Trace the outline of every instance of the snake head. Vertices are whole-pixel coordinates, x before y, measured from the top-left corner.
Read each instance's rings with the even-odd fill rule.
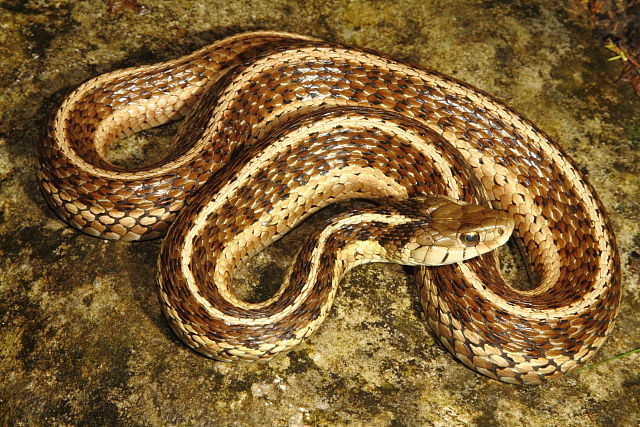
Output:
[[[415,211],[415,227],[412,226],[411,238],[405,239],[395,250],[394,261],[410,265],[442,265],[460,262],[488,252],[499,247],[508,241],[514,229],[514,220],[507,212],[466,203],[444,196],[425,196],[407,200],[401,205]]]

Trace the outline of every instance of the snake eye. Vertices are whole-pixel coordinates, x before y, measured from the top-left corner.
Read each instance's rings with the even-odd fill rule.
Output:
[[[462,243],[463,243],[468,246],[475,246],[479,243],[480,239],[479,233],[475,232],[470,232],[468,233],[464,233],[460,236]]]

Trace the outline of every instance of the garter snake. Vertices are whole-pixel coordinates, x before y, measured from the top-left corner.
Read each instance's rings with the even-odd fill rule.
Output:
[[[511,383],[535,383],[560,376],[585,363],[604,342],[612,328],[620,300],[620,265],[612,229],[598,196],[570,158],[541,131],[515,111],[476,88],[426,68],[405,63],[376,52],[285,33],[263,31],[233,36],[174,60],[110,72],[85,82],[61,100],[47,127],[39,152],[38,180],[49,204],[68,224],[88,234],[108,239],[143,240],[165,236],[157,265],[160,299],[167,319],[181,340],[201,353],[222,360],[268,358],[299,343],[321,324],[334,298],[340,275],[351,266],[372,260],[445,265],[435,268],[420,267],[415,277],[428,322],[442,343],[463,363],[489,377]],[[232,273],[239,263],[277,239],[311,213],[332,202],[356,197],[389,200],[387,204],[339,216],[306,240],[279,292],[265,302],[251,304],[236,298],[230,285]],[[109,163],[103,156],[113,142],[132,133],[185,118],[165,158],[149,166],[129,170]],[[503,243],[513,231],[535,276],[535,289],[525,291],[513,289],[503,280],[495,257],[484,253]]]

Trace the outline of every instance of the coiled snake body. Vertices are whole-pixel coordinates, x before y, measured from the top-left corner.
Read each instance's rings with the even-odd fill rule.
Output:
[[[418,269],[416,279],[428,322],[443,344],[462,362],[484,375],[511,383],[535,383],[559,376],[585,363],[605,341],[617,312],[620,296],[620,267],[612,230],[598,197],[568,156],[528,121],[488,95],[455,79],[372,52],[284,33],[254,32],[228,38],[179,59],[111,72],[84,83],[62,100],[49,124],[40,149],[38,179],[48,202],[67,223],[89,234],[109,239],[144,240],[165,235],[158,263],[158,279],[163,310],[176,334],[193,349],[220,360],[268,358],[297,344],[314,331],[328,313],[341,275],[354,265],[375,260],[446,266]],[[231,275],[240,262],[277,239],[311,213],[332,202],[356,197],[392,200],[389,204],[339,216],[306,240],[280,290],[264,303],[239,301],[231,289]],[[110,144],[121,137],[187,116],[164,159],[148,167],[128,170],[112,165],[103,157]],[[530,291],[515,290],[503,281],[495,256],[477,256],[505,243],[514,227],[538,285]],[[501,211],[480,207],[489,203]]]

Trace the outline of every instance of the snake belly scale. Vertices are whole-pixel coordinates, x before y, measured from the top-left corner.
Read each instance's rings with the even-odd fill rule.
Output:
[[[463,363],[489,377],[510,383],[536,383],[563,375],[588,361],[611,332],[621,296],[620,264],[612,229],[598,196],[568,156],[532,123],[484,92],[431,70],[399,61],[379,53],[290,34],[264,31],[236,35],[175,60],[111,72],[85,82],[61,101],[49,123],[39,152],[38,179],[48,204],[70,225],[96,237],[137,241],[165,236],[158,262],[158,280],[163,310],[177,336],[200,353],[223,360],[268,358],[299,343],[319,326],[331,306],[340,276],[354,265],[378,260],[444,266],[417,269],[416,280],[427,320],[442,343]],[[341,215],[307,239],[282,287],[272,298],[258,304],[237,299],[230,285],[233,271],[244,260],[277,239],[311,213],[332,202],[356,197],[389,200],[390,204]],[[113,142],[127,135],[181,118],[185,118],[164,160],[131,171],[110,164],[103,156]],[[513,289],[502,279],[496,257],[485,253],[505,242],[513,229],[534,275],[536,288],[526,291]]]

